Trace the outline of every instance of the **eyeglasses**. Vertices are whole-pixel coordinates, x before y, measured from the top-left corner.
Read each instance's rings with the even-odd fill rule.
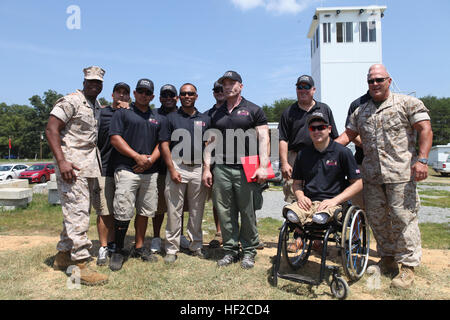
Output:
[[[298,86],[297,84],[297,89],[300,90],[304,89],[305,90],[309,90],[313,87],[311,85],[307,84],[303,85],[299,84]]]
[[[213,89],[214,93],[219,93],[223,92],[223,88],[215,88]]]
[[[189,96],[191,97],[196,95],[196,92],[180,92],[180,96]]]
[[[328,125],[319,125],[315,126],[311,125],[310,127],[309,125],[309,131],[313,132],[316,131],[322,131],[328,128]]]
[[[381,83],[382,83],[386,80],[390,78],[388,77],[384,77],[386,78],[378,78],[367,80],[368,84]]]
[[[152,96],[153,94],[154,93],[149,90],[142,89],[138,89],[135,91],[139,94],[145,94],[147,96]]]
[[[172,98],[176,97],[175,93],[168,91],[170,92],[164,92],[160,94],[160,97],[163,98]]]

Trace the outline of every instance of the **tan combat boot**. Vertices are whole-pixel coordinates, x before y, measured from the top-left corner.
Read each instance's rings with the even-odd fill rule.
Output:
[[[376,264],[379,266],[381,273],[385,275],[389,275],[393,277],[397,275],[399,272],[398,265],[395,261],[394,257],[388,256],[386,256],[381,258],[379,262]]]
[[[80,283],[84,285],[90,286],[101,285],[105,284],[108,280],[108,276],[97,272],[89,268],[88,265],[87,259],[83,259],[85,260],[80,260],[76,262],[76,267],[80,268],[79,269]],[[78,271],[74,269],[73,268],[72,273],[73,274],[77,272]]]
[[[394,278],[391,283],[391,287],[402,289],[406,289],[412,286],[412,285],[414,281],[414,269],[415,268],[403,265],[402,264],[400,272],[397,277]]]
[[[68,267],[75,264],[75,261],[71,260],[71,256],[70,251],[62,252],[64,251],[58,251],[58,252],[55,257],[55,259],[53,265],[53,269],[55,270],[59,270],[66,271]]]

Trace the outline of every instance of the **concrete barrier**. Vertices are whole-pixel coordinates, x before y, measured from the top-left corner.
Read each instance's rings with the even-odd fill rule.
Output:
[[[51,204],[58,205],[56,204],[61,204],[58,189],[57,182],[52,180],[47,182],[48,198],[48,202]]]
[[[10,179],[12,180],[7,180],[0,182],[0,189],[3,188],[28,188],[29,186],[29,184],[28,179]]]
[[[31,188],[0,188],[0,210],[13,210],[17,208],[26,208],[31,201],[32,201],[32,197],[33,193]]]

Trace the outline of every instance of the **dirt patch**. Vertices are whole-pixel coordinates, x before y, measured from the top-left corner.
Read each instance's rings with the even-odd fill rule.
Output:
[[[29,249],[33,247],[45,245],[51,243],[55,244],[59,241],[59,237],[39,236],[12,236],[0,235],[0,251],[17,250]]]

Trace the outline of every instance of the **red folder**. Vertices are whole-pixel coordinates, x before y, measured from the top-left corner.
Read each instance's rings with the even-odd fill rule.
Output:
[[[241,163],[243,167],[245,175],[246,175],[247,182],[256,182],[256,179],[251,179],[251,178],[254,174],[257,168],[259,168],[260,164],[259,158],[258,154],[253,156],[241,157]],[[270,161],[269,161],[267,169],[267,179],[270,179],[275,177],[272,166]]]

